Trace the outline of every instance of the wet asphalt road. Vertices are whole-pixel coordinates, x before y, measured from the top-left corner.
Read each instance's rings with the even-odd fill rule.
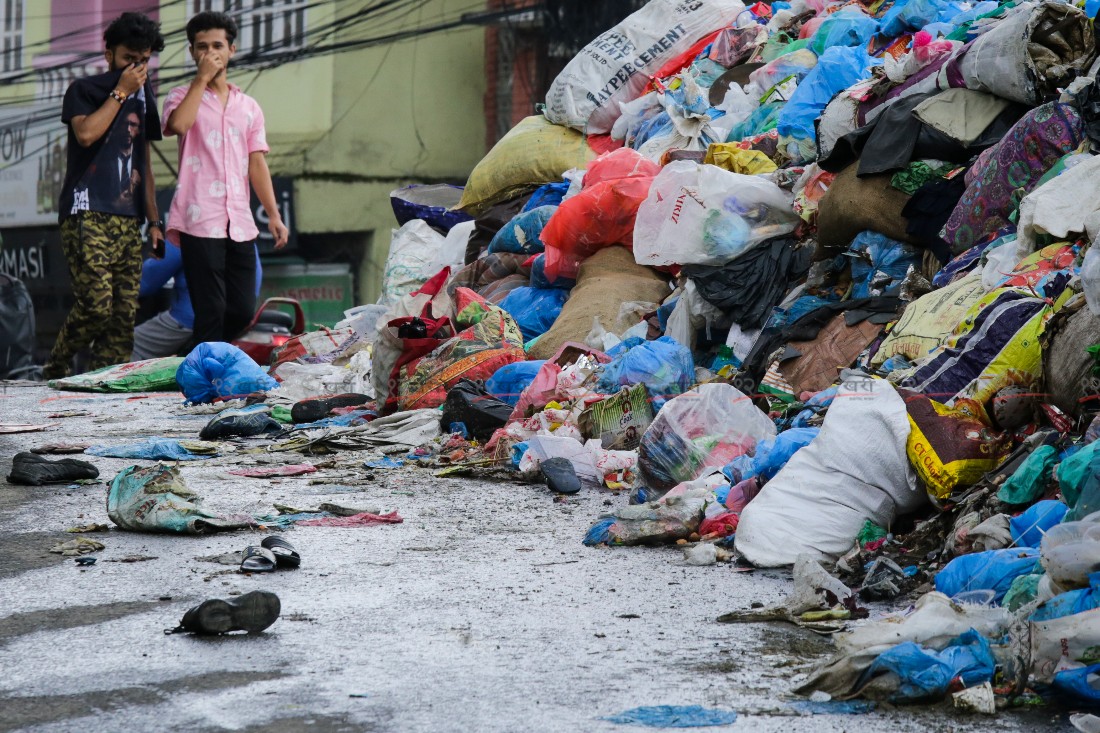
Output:
[[[333,461],[296,454],[239,455],[181,464],[184,479],[215,512],[268,514],[276,502],[305,508],[323,501],[398,510],[403,524],[357,528],[295,527],[283,534],[304,556],[301,570],[248,576],[208,559],[260,541],[259,530],[189,538],[111,531],[84,535],[106,544],[90,569],[47,550],[75,536],[65,529],[92,522],[106,523],[105,485],[30,487],[0,483],[0,730],[55,731],[642,731],[601,718],[641,705],[700,705],[737,711],[733,726],[698,730],[787,731],[965,731],[1068,730],[1063,716],[1052,712],[975,717],[942,707],[897,709],[882,707],[867,715],[800,715],[788,690],[831,649],[828,639],[782,624],[726,625],[713,621],[722,612],[780,600],[790,587],[788,574],[740,571],[730,564],[689,568],[677,549],[588,549],[580,541],[601,510],[627,501],[624,495],[592,491],[556,503],[544,487],[505,481],[440,478],[415,467],[365,472],[362,453],[341,453],[334,466],[304,477],[258,480],[225,474],[239,465]],[[51,442],[126,443],[155,435],[194,438],[208,417],[180,414],[178,395],[80,395],[35,387],[0,387],[0,422],[59,423],[47,432],[0,436],[0,470],[6,478],[13,453]],[[282,598],[283,617],[263,634],[209,638],[163,634],[188,608],[210,597],[229,597],[255,589],[272,590]],[[104,482],[135,461],[86,457],[99,468]],[[49,419],[58,410],[89,412],[84,416]]]

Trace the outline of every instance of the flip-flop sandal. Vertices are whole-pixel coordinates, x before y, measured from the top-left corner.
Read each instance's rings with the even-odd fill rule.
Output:
[[[272,625],[279,616],[281,609],[279,598],[273,593],[261,590],[249,592],[233,600],[211,599],[187,611],[175,629],[165,629],[166,634],[186,632],[201,634],[220,634],[241,630],[253,633],[261,631]]]
[[[261,546],[247,546],[244,551],[242,562],[240,566],[240,572],[247,573],[258,573],[271,572],[275,571],[277,563],[274,554],[269,550]]]
[[[283,568],[299,568],[301,563],[301,557],[294,547],[287,541],[281,537],[276,535],[271,535],[264,538],[261,543],[262,547],[270,551],[275,558],[278,567]]]

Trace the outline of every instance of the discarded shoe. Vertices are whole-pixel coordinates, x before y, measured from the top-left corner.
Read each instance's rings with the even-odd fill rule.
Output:
[[[281,537],[276,535],[271,535],[263,539],[261,543],[262,547],[267,549],[274,557],[278,567],[292,569],[299,568],[301,564],[301,557],[294,547],[287,541]]]
[[[215,440],[231,437],[246,437],[264,434],[272,434],[280,432],[285,428],[270,416],[269,409],[265,406],[236,410],[227,410],[214,417],[202,430],[199,434],[200,440]]]
[[[99,471],[95,466],[87,462],[70,458],[52,461],[30,452],[21,452],[14,456],[8,482],[26,485],[41,485],[55,483],[66,483],[78,480],[99,478]]]
[[[272,625],[278,618],[281,608],[279,598],[273,593],[261,590],[247,593],[233,600],[211,599],[187,611],[176,628],[165,630],[166,634],[189,632],[199,634],[212,635],[238,631],[253,633],[262,631]]]
[[[297,402],[291,407],[291,417],[294,424],[310,423],[327,417],[333,408],[363,405],[370,400],[366,395],[355,393],[343,394],[311,398]]]
[[[548,487],[554,492],[562,494],[573,494],[578,493],[581,487],[581,483],[571,462],[567,458],[557,457],[541,461],[540,469]]]
[[[275,555],[267,548],[259,546],[249,546],[244,549],[243,558],[240,567],[240,571],[244,573],[255,573],[274,572],[276,568],[277,564]]]

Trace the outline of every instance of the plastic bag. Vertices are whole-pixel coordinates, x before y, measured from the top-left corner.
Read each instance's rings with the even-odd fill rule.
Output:
[[[383,273],[381,296],[378,303],[391,305],[407,294],[411,293],[421,287],[439,268],[434,267],[437,261],[437,254],[444,246],[446,238],[422,220],[417,219],[408,222],[398,229],[393,230],[390,246]]]
[[[557,206],[542,206],[519,214],[498,231],[489,244],[488,250],[490,254],[499,252],[521,254],[534,254],[543,252],[544,246],[540,236],[546,224],[557,209]]]
[[[906,394],[906,407],[911,427],[906,447],[907,456],[930,495],[937,499],[948,499],[956,490],[971,486],[996,467],[1011,450],[1011,444],[1006,435],[994,431],[970,411],[950,408],[925,396]]]
[[[545,184],[534,191],[521,210],[521,214],[543,206],[559,206],[570,186],[568,180]]]
[[[181,357],[164,357],[159,358],[106,367],[94,371],[50,381],[49,386],[54,389],[80,391],[105,392],[145,392],[177,389],[176,373],[185,359]]]
[[[752,72],[749,76],[749,83],[755,86],[760,93],[766,92],[776,85],[793,78],[796,83],[802,81],[818,62],[818,54],[809,49],[800,49],[777,58]]]
[[[482,215],[493,205],[513,198],[540,185],[561,181],[563,173],[574,168],[581,168],[596,155],[582,135],[574,130],[554,124],[541,115],[524,118],[502,138],[493,147],[474,168],[464,189],[459,208],[474,216]]]
[[[598,393],[611,395],[617,393],[621,387],[643,383],[654,403],[654,408],[658,409],[670,398],[687,392],[694,381],[694,362],[689,350],[666,336],[652,341],[647,341],[634,345],[629,344],[624,348],[612,354],[614,360],[602,367],[595,388]]]
[[[919,255],[914,248],[873,231],[863,231],[858,234],[851,244],[848,251],[852,259],[851,273],[853,282],[852,299],[896,294],[910,267],[918,263]]]
[[[450,184],[419,185],[414,184],[390,191],[390,202],[399,225],[403,225],[410,221],[419,219],[438,229],[447,232],[457,224],[472,220],[469,215],[456,209],[463,195],[463,187]]]
[[[814,53],[820,56],[833,46],[855,47],[864,47],[878,30],[879,22],[861,10],[854,8],[845,8],[827,17],[812,36],[809,47]],[[923,0],[910,0],[910,4]]]
[[[670,400],[661,408],[653,422],[643,435],[639,450],[639,465],[644,485],[654,489],[667,490],[682,482],[698,478],[706,468],[724,466],[737,456],[752,452],[758,441],[775,436],[775,426],[767,416],[754,405],[749,397],[730,385],[722,383],[711,383],[701,385]]]
[[[498,369],[486,382],[486,389],[492,396],[514,407],[518,401],[521,394],[531,383],[545,362],[544,360],[516,362],[506,365]]]
[[[989,642],[974,630],[970,630],[949,642],[947,648],[941,651],[925,648],[911,642],[900,644],[878,656],[864,674],[858,686],[863,687],[881,675],[890,674],[897,680],[897,689],[889,698],[892,703],[908,703],[929,702],[942,699],[957,681],[964,688],[992,680],[996,663]],[[892,678],[886,685],[891,686],[895,683]]]
[[[109,517],[121,530],[197,534],[210,531],[236,529],[256,524],[243,518],[223,518],[209,512],[201,506],[201,498],[185,485],[177,468],[159,464],[145,468],[133,466],[125,468],[112,480],[107,497],[107,512]]]
[[[803,553],[822,559],[836,559],[849,550],[868,518],[878,526],[889,526],[897,514],[915,510],[927,502],[926,493],[918,490],[915,476],[904,451],[910,428],[903,399],[887,382],[846,371],[817,438],[808,446],[798,451],[742,512],[736,542],[737,550],[752,564],[772,567],[792,564]]]
[[[1032,548],[1008,548],[959,556],[951,560],[935,577],[936,590],[952,598],[961,593],[977,590],[993,590],[995,602],[1000,603],[1017,577],[1037,572],[1039,567],[1039,551]]]
[[[653,181],[653,185],[639,209],[634,231],[634,254],[638,264],[650,266],[682,264],[724,265],[762,241],[790,233],[800,221],[792,209],[790,196],[773,183],[759,177],[742,175],[690,161],[676,161],[667,165]]]
[[[730,25],[745,8],[739,0],[714,0],[704,3],[686,3],[679,0],[653,0],[589,43],[555,78],[546,96],[546,116],[552,122],[594,134],[610,132],[619,112],[619,102],[637,98],[652,74],[693,47],[698,40],[709,33]]]
[[[1017,505],[1027,505],[1042,495],[1052,478],[1053,470],[1058,461],[1057,450],[1054,446],[1045,445],[1036,448],[1001,486],[997,493],[997,498],[1006,504]]]
[[[834,95],[867,76],[870,68],[881,63],[867,55],[863,48],[835,46],[826,50],[820,57],[817,65],[805,78],[779,113],[777,127],[780,138],[791,138],[798,141],[815,141],[814,122]],[[807,156],[798,155],[795,162],[806,160]]]
[[[1029,618],[1030,621],[1043,621],[1075,615],[1100,608],[1100,572],[1095,572],[1089,575],[1089,586],[1084,589],[1070,591],[1056,595],[1038,606]]]
[[[881,32],[884,36],[891,37],[899,36],[908,31],[917,31],[937,19],[948,5],[947,0],[908,0],[896,3],[881,17]]]
[[[702,491],[669,498],[665,501],[620,507],[612,514],[599,518],[588,531],[583,541],[586,546],[606,545],[619,546],[650,544],[664,544],[688,537],[699,528],[704,516],[708,496],[714,496],[711,492]]]
[[[493,432],[507,423],[513,408],[507,403],[493,397],[486,389],[464,378],[454,387],[449,390],[442,408],[441,425],[444,432],[448,432],[453,423],[462,423],[472,438],[483,442],[491,437]]]
[[[279,387],[278,382],[263,371],[260,366],[236,346],[221,342],[204,342],[195,347],[179,366],[175,378],[188,402],[196,404],[241,397],[257,392],[264,392]]]
[[[1085,256],[1081,267],[1080,274],[1082,285],[1088,306],[1093,315],[1100,316],[1100,246],[1091,246]]]
[[[1100,706],[1100,664],[1095,664],[1082,668],[1062,671],[1055,674],[1052,681],[1053,686],[1063,698],[1072,704],[1094,707]]]
[[[633,237],[638,209],[649,193],[652,177],[629,177],[602,181],[592,185],[586,184],[580,193],[564,201],[544,228],[541,237],[546,246],[545,275],[552,283],[559,277],[575,279],[579,272],[579,265],[586,258],[600,249],[615,244],[621,244],[627,247],[633,246]]]
[[[552,282],[548,279],[545,271],[546,265],[546,258],[545,254],[540,254],[533,259],[531,263],[531,268],[530,283],[532,287],[544,289],[551,288],[558,288],[564,290],[571,290],[576,284],[576,280],[571,278],[559,277]]]
[[[1062,521],[1069,508],[1059,500],[1047,500],[1038,502],[1019,515],[1011,518],[1010,523],[1010,528],[1014,544],[1019,547],[1025,547],[1038,548],[1045,533]]]
[[[735,484],[745,480],[759,476],[769,480],[775,476],[797,451],[811,444],[820,432],[820,428],[793,428],[780,433],[773,439],[762,440],[758,443],[752,456],[747,455],[736,458],[723,468],[723,473]]]
[[[217,455],[217,444],[200,440],[185,441],[163,438],[150,438],[143,442],[105,446],[107,445],[88,447],[85,452],[89,455],[104,457],[163,461],[185,461],[209,459]]]
[[[521,286],[511,291],[500,303],[500,307],[511,315],[520,329],[525,342],[531,341],[549,330],[556,320],[569,296],[569,291],[557,288],[544,289]]]
[[[36,371],[34,359],[35,337],[35,316],[33,302],[25,285],[16,278],[0,273],[0,379],[32,379]]]
[[[270,406],[264,405],[254,405],[245,408],[224,410],[216,415],[199,433],[200,440],[216,440],[228,437],[241,436],[251,436],[269,433],[278,433],[283,431],[284,427],[270,416]]]
[[[1088,587],[1090,574],[1100,571],[1100,511],[1079,521],[1062,523],[1048,530],[1040,542],[1040,554],[1042,565],[1053,583],[1061,590],[1067,590]]]

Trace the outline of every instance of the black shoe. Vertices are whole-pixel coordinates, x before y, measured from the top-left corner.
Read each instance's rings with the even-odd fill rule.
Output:
[[[291,407],[291,417],[294,424],[298,424],[314,422],[329,416],[333,408],[364,405],[371,399],[367,396],[356,392],[336,395],[311,398],[297,402]]]
[[[275,594],[267,591],[252,591],[232,600],[210,599],[187,611],[176,629],[166,630],[166,633],[188,632],[199,634],[213,635],[243,630],[252,633],[263,631],[274,623],[280,614],[281,606],[279,599]]]
[[[21,452],[14,456],[8,482],[26,485],[41,485],[55,483],[67,483],[78,480],[99,478],[99,471],[95,466],[87,462],[70,458],[53,461],[48,460],[39,455],[28,452]]]
[[[268,413],[260,411],[253,411],[243,412],[235,410],[227,410],[228,414],[220,414],[216,416],[201,430],[198,437],[202,440],[216,440],[229,437],[246,437],[264,434],[272,434],[282,432],[284,427],[272,418]]]
[[[546,481],[547,485],[552,491],[562,494],[574,494],[579,492],[581,487],[580,481],[571,462],[567,458],[557,457],[542,461],[540,465],[541,472]]]

